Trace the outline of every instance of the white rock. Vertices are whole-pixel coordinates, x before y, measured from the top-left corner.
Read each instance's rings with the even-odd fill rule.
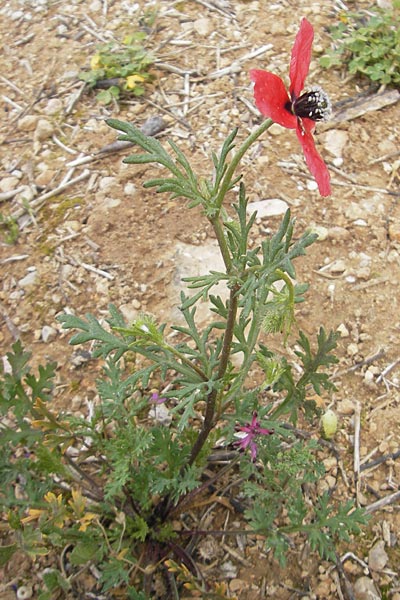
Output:
[[[364,375],[364,382],[367,386],[371,386],[373,384],[374,380],[374,374],[369,370],[367,370]]]
[[[336,129],[333,129],[326,132],[325,134],[323,143],[326,150],[335,157],[341,158],[344,149],[348,142],[348,132]]]
[[[104,208],[114,208],[118,207],[121,203],[121,199],[117,198],[105,198],[105,199],[102,204]]]
[[[335,157],[332,159],[332,163],[335,167],[339,168],[343,165],[344,161],[342,157]]]
[[[283,127],[276,123],[273,123],[269,129],[268,128],[268,133],[273,136],[278,136],[282,135],[285,131],[285,130]]]
[[[328,269],[330,273],[337,273],[337,274],[346,272],[347,267],[346,262],[342,259],[337,259],[330,264]]]
[[[388,556],[385,550],[385,544],[383,540],[379,540],[372,548],[369,553],[368,558],[368,564],[371,570],[380,571],[384,568],[388,561]]]
[[[116,177],[108,176],[106,177],[102,177],[99,182],[99,189],[103,192],[109,193],[116,190],[114,189],[119,185],[118,180]]]
[[[131,182],[128,182],[124,187],[124,193],[128,196],[132,196],[137,192],[137,188],[135,184]]]
[[[261,218],[281,215],[285,213],[289,207],[285,201],[276,198],[272,198],[249,203],[247,206],[247,213],[250,214],[257,212],[257,217]]]
[[[347,354],[350,356],[355,356],[359,351],[358,345],[355,343],[350,343],[347,347]]]
[[[41,337],[42,341],[46,343],[52,340],[57,336],[57,332],[53,327],[45,325],[42,329],[41,333]]]
[[[337,330],[343,338],[348,337],[349,337],[350,334],[349,331],[344,323],[341,323],[337,328]]]
[[[316,181],[314,180],[308,180],[306,186],[309,191],[314,191],[318,189],[318,185]]]
[[[329,230],[325,227],[321,225],[313,225],[309,228],[311,233],[315,233],[319,236],[318,237],[317,241],[323,241],[327,239],[329,234]]]
[[[376,589],[373,580],[368,577],[365,576],[358,578],[354,585],[354,592],[356,600],[381,600],[381,596]]]
[[[18,285],[22,288],[26,288],[31,286],[34,285],[37,279],[37,275],[38,275],[36,270],[32,270],[24,277],[18,281]]]
[[[3,192],[8,192],[12,190],[15,190],[19,185],[19,181],[17,177],[11,176],[7,176],[9,177],[5,177],[0,180],[0,191]]]
[[[51,98],[48,102],[46,106],[44,108],[44,113],[51,116],[61,112],[63,107],[62,102],[60,99],[56,98]]]
[[[208,36],[212,28],[212,24],[211,20],[205,17],[204,18],[200,18],[195,21],[194,20],[193,26],[196,32],[200,35],[204,37]]]

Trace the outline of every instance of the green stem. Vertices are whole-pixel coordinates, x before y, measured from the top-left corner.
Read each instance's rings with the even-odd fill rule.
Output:
[[[288,275],[283,271],[277,268],[276,273],[278,275],[279,279],[282,279],[286,284],[288,290],[289,298],[289,303],[292,307],[294,304],[295,299],[294,296],[294,286],[292,281]]]
[[[227,193],[230,187],[232,178],[237,167],[244,155],[250,147],[273,123],[272,119],[267,119],[252,133],[247,138],[239,148],[228,167],[221,183],[219,191],[215,203],[217,208],[220,209]]]
[[[208,381],[208,378],[206,374],[197,364],[190,360],[178,350],[174,347],[164,342],[163,347],[177,357],[181,362],[195,371],[203,381]]]
[[[232,267],[232,261],[231,257],[224,232],[223,225],[218,215],[216,218],[209,219],[212,225],[218,242],[219,247],[225,266],[226,271],[228,275],[231,271]]]
[[[238,290],[236,286],[230,291],[229,309],[227,321],[217,376],[217,381],[220,381],[224,376],[228,366],[232,342],[238,307],[238,298],[237,294]],[[214,418],[218,391],[215,387],[208,396],[206,403],[206,409],[202,428],[192,448],[191,454],[188,461],[189,466],[193,464],[204,445],[210,432],[214,425]]]

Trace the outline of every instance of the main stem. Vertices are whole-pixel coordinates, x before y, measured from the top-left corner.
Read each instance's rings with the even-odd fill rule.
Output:
[[[232,179],[239,164],[244,155],[255,141],[274,123],[271,119],[266,119],[254,132],[249,135],[234,155],[226,171],[216,198],[216,205],[219,213],[226,195],[231,186]],[[225,374],[228,366],[234,329],[238,307],[238,291],[239,287],[235,286],[230,292],[229,306],[228,315],[217,377],[217,381],[221,381]],[[207,398],[206,405],[206,409],[202,428],[192,449],[188,462],[189,466],[193,464],[204,445],[210,432],[214,425],[214,421],[218,389],[214,388]],[[232,270],[232,261],[225,235],[222,223],[218,214],[211,222],[218,241],[219,246],[224,262],[228,276]]]
[[[230,293],[228,318],[227,321],[217,376],[217,381],[221,380],[225,374],[228,366],[231,347],[238,306],[238,287],[235,286]],[[201,430],[192,449],[188,462],[189,466],[193,464],[200,452],[208,436],[214,425],[214,419],[218,389],[214,388],[207,398],[206,404],[206,408],[203,425]]]

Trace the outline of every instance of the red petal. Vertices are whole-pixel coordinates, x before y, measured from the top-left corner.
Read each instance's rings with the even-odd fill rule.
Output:
[[[292,51],[291,58],[289,75],[290,79],[290,87],[289,89],[292,99],[297,98],[300,94],[304,87],[305,80],[308,73],[311,59],[311,50],[314,34],[313,28],[310,22],[304,17],[301,22],[299,31],[298,31]]]
[[[328,168],[322,158],[317,151],[314,142],[311,132],[299,127],[296,128],[296,133],[302,147],[308,168],[316,180],[321,196],[328,196],[331,194],[330,179]]]
[[[269,72],[262,70],[254,69],[250,71],[250,77],[254,84],[254,94],[256,106],[263,115],[270,118],[275,122],[287,128],[295,129],[297,125],[297,118],[290,111],[285,108],[286,104],[291,102],[282,79],[278,76]]]

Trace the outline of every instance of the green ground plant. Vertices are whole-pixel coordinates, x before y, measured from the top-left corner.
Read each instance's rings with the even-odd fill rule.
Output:
[[[143,31],[138,31],[126,36],[121,43],[112,41],[99,47],[96,53],[91,59],[89,71],[80,72],[80,78],[87,83],[90,88],[106,87],[96,94],[96,99],[103,104],[107,105],[118,99],[123,95],[142,96],[145,91],[145,84],[150,81],[152,77],[149,69],[154,61],[153,55],[144,48],[143,43],[148,35]]]
[[[340,22],[329,29],[333,42],[333,47],[320,60],[321,67],[330,68],[346,66],[350,74],[366,77],[376,84],[400,87],[400,0],[394,0],[392,10],[378,8],[374,6],[371,10],[364,10],[357,12],[341,12],[340,17]]]

